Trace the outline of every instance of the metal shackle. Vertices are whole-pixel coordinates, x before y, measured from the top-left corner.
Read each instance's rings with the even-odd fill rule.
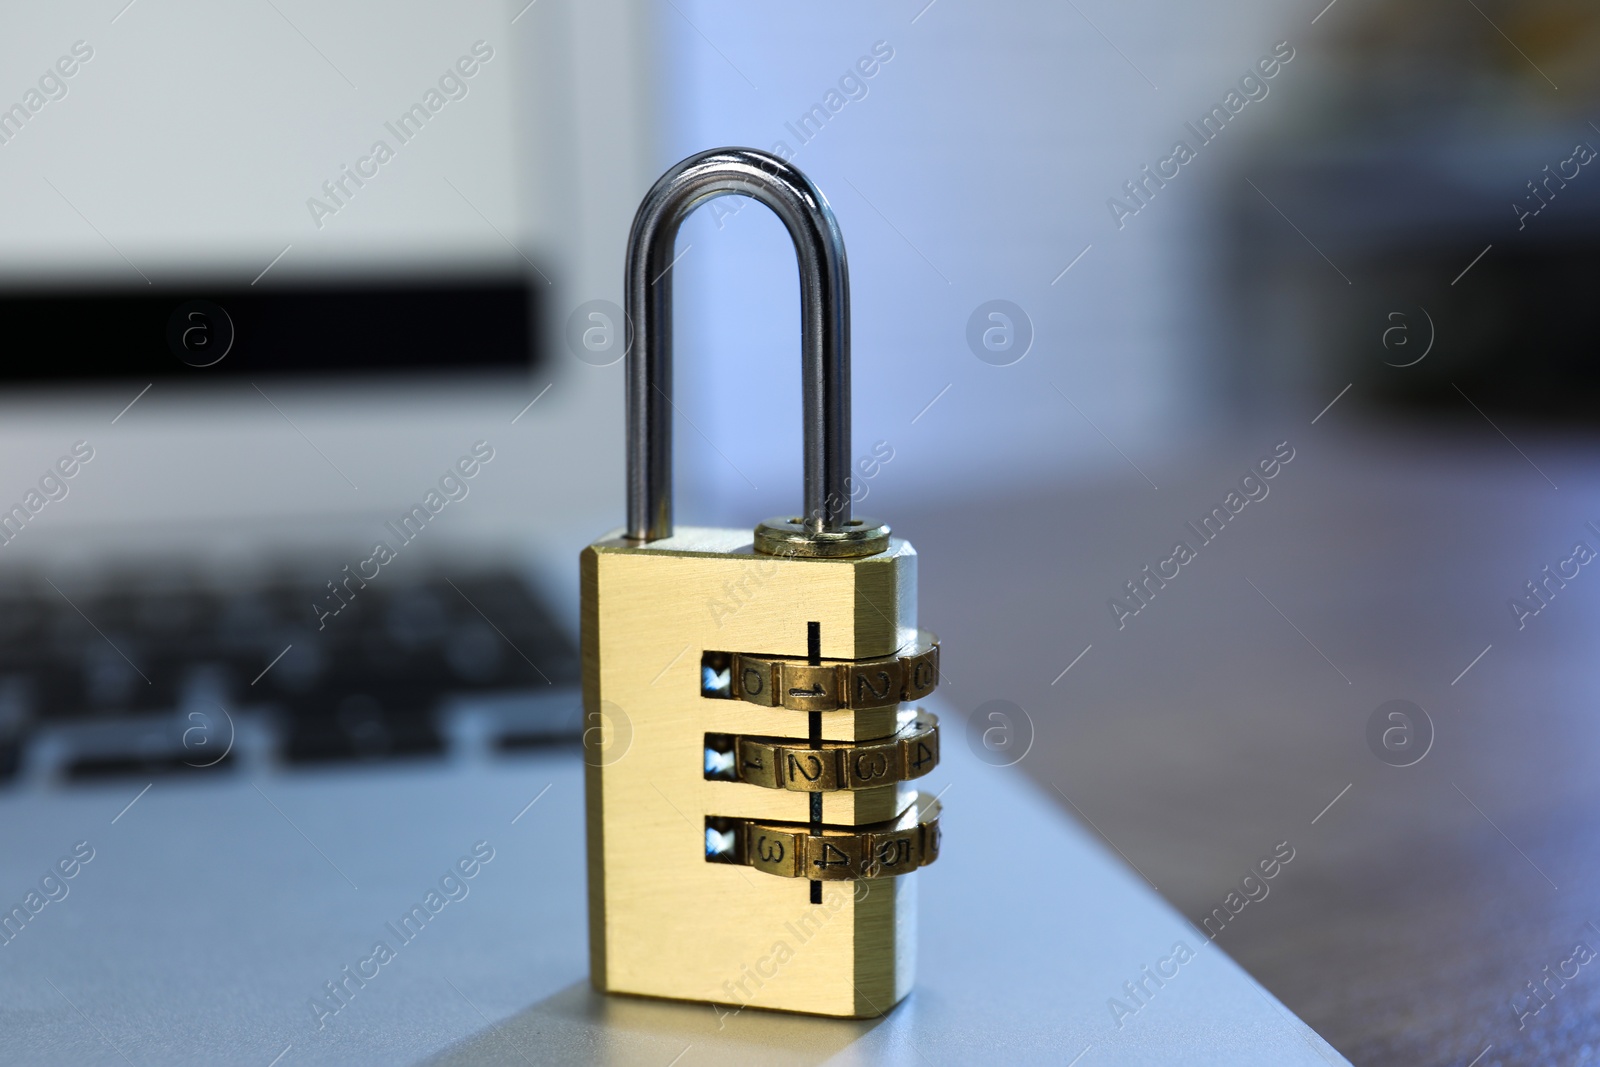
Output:
[[[672,534],[672,270],[675,240],[682,222],[694,209],[716,197],[738,193],[766,204],[783,222],[793,241],[800,279],[804,446],[804,513],[799,522],[778,520],[795,539],[836,543],[863,525],[851,520],[848,480],[851,437],[849,286],[846,257],[840,229],[823,195],[801,171],[774,155],[746,148],[722,148],[696,154],[671,167],[653,186],[640,205],[631,228],[626,269],[626,313],[634,335],[627,356],[627,538],[645,543]],[[861,554],[849,550],[811,554]]]

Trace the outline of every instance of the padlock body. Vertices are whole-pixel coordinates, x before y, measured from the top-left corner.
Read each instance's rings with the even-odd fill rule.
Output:
[[[597,990],[848,1017],[880,1016],[908,993],[914,976],[916,875],[822,883],[822,904],[811,903],[812,882],[705,859],[707,816],[807,822],[812,794],[706,778],[705,741],[708,732],[807,739],[809,714],[704,695],[702,661],[707,652],[806,657],[809,623],[817,624],[822,659],[857,660],[894,655],[916,639],[916,553],[908,543],[893,538],[887,551],[855,560],[756,555],[749,531],[680,527],[671,537],[638,546],[619,537],[600,540],[581,553],[582,622],[591,978]],[[823,794],[823,825],[855,826],[894,819],[912,805],[915,789],[900,783]],[[823,740],[864,741],[895,733],[896,707],[820,712]]]

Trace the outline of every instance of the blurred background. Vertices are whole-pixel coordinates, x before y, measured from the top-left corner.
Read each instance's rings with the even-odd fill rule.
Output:
[[[980,724],[1004,714],[1004,744],[982,746],[1103,838],[1197,924],[1282,840],[1298,851],[1272,894],[1207,933],[1354,1063],[1590,1063],[1600,1058],[1600,976],[1544,977],[1600,937],[1593,645],[1600,605],[1584,567],[1600,544],[1592,353],[1600,214],[1600,13],[1577,0],[1258,0],[1198,5],[1096,0],[987,6],[952,0],[784,8],[678,0],[317,6],[289,0],[222,8],[192,0],[112,1],[7,12],[0,40],[0,317],[10,349],[0,413],[0,638],[0,785],[18,804],[205,764],[186,728],[220,729],[219,700],[239,711],[239,746],[212,768],[514,753],[576,738],[576,552],[623,519],[621,268],[633,209],[662,169],[704,147],[745,144],[790,158],[825,192],[841,223],[852,267],[857,505],[919,546],[923,623],[943,637],[948,698]],[[679,520],[740,528],[795,507],[801,481],[795,271],[786,233],[771,214],[731,197],[697,211],[678,237],[676,432]]]

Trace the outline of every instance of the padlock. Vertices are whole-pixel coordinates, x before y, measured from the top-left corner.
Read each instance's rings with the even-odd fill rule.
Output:
[[[851,516],[848,274],[842,237],[828,203],[804,174],[778,157],[747,149],[723,149],[692,156],[668,170],[644,198],[632,226],[626,271],[626,299],[633,340],[627,353],[627,526],[587,547],[580,557],[591,978],[596,990],[846,1017],[881,1016],[911,991],[915,960],[915,871],[939,856],[938,800],[913,786],[939,763],[938,723],[915,705],[938,685],[938,641],[916,627],[916,553],[886,525]],[[695,206],[730,193],[765,203],[786,225],[798,257],[802,306],[804,509],[745,530],[673,526],[671,482],[671,268],[677,229]]]

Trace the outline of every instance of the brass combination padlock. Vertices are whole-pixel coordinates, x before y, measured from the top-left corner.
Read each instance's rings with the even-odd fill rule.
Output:
[[[849,281],[842,237],[826,200],[801,172],[774,156],[748,149],[724,149],[693,156],[670,169],[649,192],[632,223],[625,295],[634,338],[627,355],[628,525],[581,553],[582,618],[591,976],[597,990],[850,1017],[880,1016],[910,992],[915,960],[915,879],[905,876],[939,855],[938,802],[913,787],[940,759],[936,717],[910,705],[937,686],[939,648],[933,636],[916,628],[916,551],[875,521],[850,517]],[[794,239],[801,281],[804,406],[804,512],[747,530],[674,527],[671,506],[671,267],[677,229],[693,208],[727,193],[753,197],[776,212]]]

